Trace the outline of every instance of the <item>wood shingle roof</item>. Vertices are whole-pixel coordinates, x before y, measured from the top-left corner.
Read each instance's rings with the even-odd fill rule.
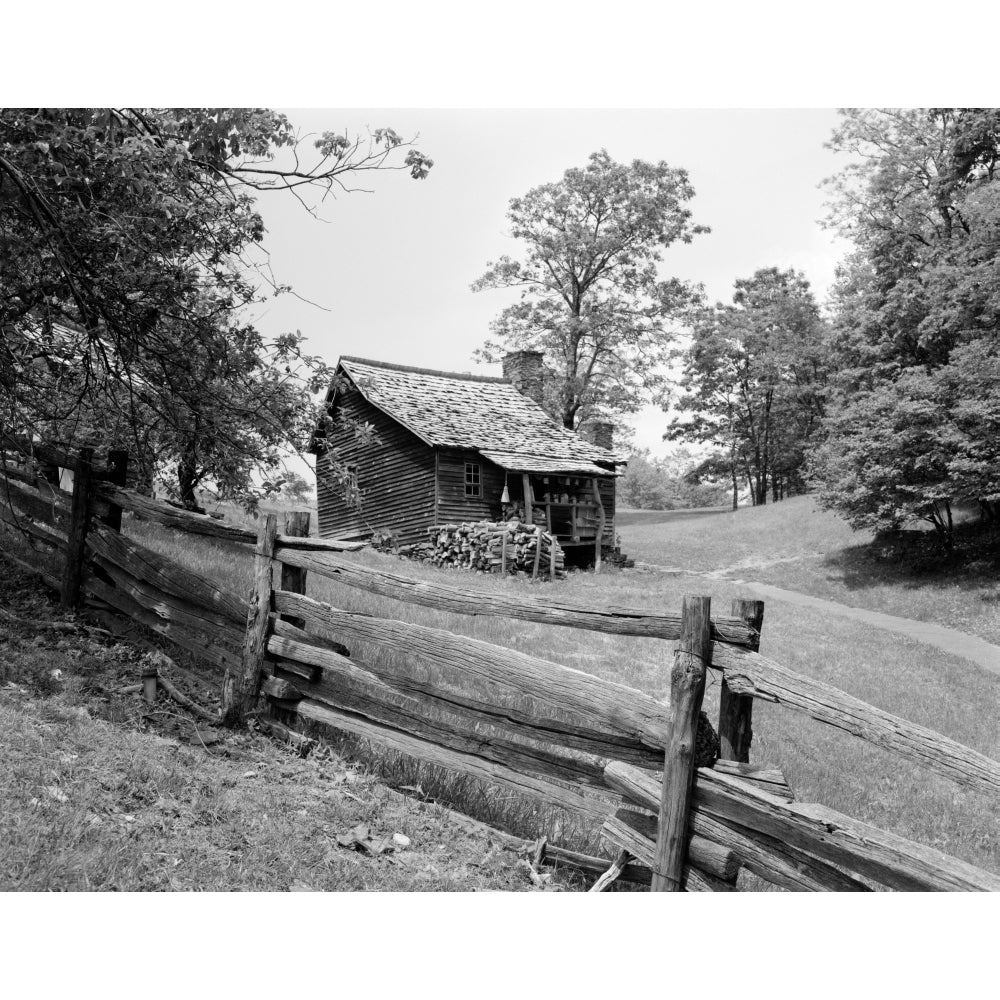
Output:
[[[473,450],[506,469],[523,472],[613,475],[617,458],[612,451],[587,442],[549,417],[541,407],[504,379],[427,370],[347,356],[341,358],[338,366],[372,405],[376,406],[433,447]]]

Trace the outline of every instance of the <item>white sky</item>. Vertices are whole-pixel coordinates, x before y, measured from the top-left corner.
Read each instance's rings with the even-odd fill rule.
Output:
[[[272,301],[256,315],[260,327],[268,335],[298,329],[307,336],[310,350],[333,362],[343,353],[446,370],[499,374],[499,366],[476,366],[470,357],[488,334],[489,322],[515,294],[503,291],[471,292],[469,286],[499,254],[517,255],[518,244],[508,236],[508,201],[541,183],[558,180],[566,168],[584,165],[590,153],[604,147],[617,161],[662,160],[687,170],[696,193],[691,205],[695,222],[710,225],[712,232],[666,250],[660,272],[703,283],[711,299],[729,299],[733,281],[767,265],[804,270],[821,301],[847,246],[818,224],[824,213],[820,182],[839,168],[838,158],[823,146],[838,119],[833,110],[640,110],[550,111],[394,110],[364,111],[283,109],[304,133],[333,129],[353,134],[388,124],[406,137],[420,135],[416,146],[436,161],[426,181],[413,181],[406,172],[366,174],[357,182],[372,191],[342,194],[320,207],[321,223],[285,193],[263,194],[258,201],[268,230],[265,242],[276,279],[316,305],[287,294]],[[638,444],[663,454],[664,413],[653,407],[634,417]]]

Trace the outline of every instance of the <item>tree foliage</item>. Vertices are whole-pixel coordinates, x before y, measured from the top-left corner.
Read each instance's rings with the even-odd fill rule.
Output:
[[[836,394],[825,425],[825,441],[815,460],[815,474],[824,504],[845,513],[854,524],[894,529],[910,518],[924,518],[949,537],[954,502],[979,502],[988,517],[1000,516],[996,436],[1000,397],[997,356],[1000,310],[1000,109],[847,110],[830,144],[834,148],[855,158],[832,182],[832,223],[853,239],[858,250],[843,265],[834,297]]]
[[[673,419],[666,436],[712,446],[711,471],[727,468],[735,508],[741,480],[746,482],[754,505],[766,503],[769,490],[775,500],[804,488],[803,473],[806,452],[821,415],[826,375],[824,326],[807,280],[799,272],[768,268],[736,281],[732,304],[718,304],[700,311],[694,321],[690,345],[678,354],[683,364],[677,408],[684,415]]]
[[[560,181],[542,185],[511,201],[508,213],[512,237],[524,246],[520,260],[505,256],[489,264],[486,273],[472,286],[474,290],[520,288],[520,300],[503,310],[491,326],[493,335],[476,355],[483,361],[498,361],[509,349],[541,350],[558,378],[552,414],[572,429],[593,417],[633,411],[663,389],[662,367],[668,357],[668,322],[692,302],[695,292],[677,279],[660,280],[658,270],[663,250],[677,242],[687,242],[707,228],[692,224],[688,204],[694,193],[684,170],[637,160],[628,165],[614,162],[605,150],[592,154],[586,167],[567,170]]]
[[[311,393],[329,379],[324,364],[304,354],[299,334],[268,340],[241,318],[246,306],[289,288],[274,284],[257,255],[265,230],[254,200],[261,191],[284,190],[311,208],[316,198],[368,171],[399,167],[423,178],[432,163],[390,129],[377,129],[364,140],[328,131],[306,144],[283,115],[263,109],[3,109],[0,118],[0,419],[7,428],[41,435],[66,447],[82,444],[119,445],[156,462],[172,461],[179,472],[177,490],[190,503],[194,486],[210,476],[225,494],[252,504],[255,492],[250,475],[274,467],[281,446],[301,445],[311,422]]]
[[[618,480],[617,493],[619,505],[639,509],[666,510],[717,505],[725,501],[725,484],[720,485],[716,482],[705,481],[687,474],[695,464],[688,455],[678,459],[657,458],[644,448],[631,452],[625,474]]]

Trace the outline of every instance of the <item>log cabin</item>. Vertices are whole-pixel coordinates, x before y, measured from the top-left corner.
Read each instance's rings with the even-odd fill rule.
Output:
[[[583,565],[593,562],[598,549],[615,545],[615,479],[624,463],[611,451],[612,424],[592,424],[588,439],[553,420],[541,407],[543,360],[540,352],[520,351],[506,355],[502,378],[429,370],[346,356],[339,359],[322,418],[313,436],[312,450],[316,455],[318,530],[322,537],[355,538],[389,534],[398,546],[426,540],[429,527],[455,522],[504,520],[515,516],[553,532],[566,552],[567,562]],[[332,461],[341,464],[341,477],[334,475]],[[360,498],[360,506],[349,502],[348,493]],[[369,434],[357,433],[366,424]]]

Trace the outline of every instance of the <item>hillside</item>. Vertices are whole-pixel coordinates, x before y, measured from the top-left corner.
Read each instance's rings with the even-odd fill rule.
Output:
[[[536,889],[526,864],[503,838],[419,794],[401,795],[322,745],[307,758],[257,732],[232,733],[192,721],[187,712],[162,696],[149,706],[134,689],[144,652],[60,615],[43,592],[5,563],[0,590],[0,850],[0,891],[104,890],[125,891],[347,891],[512,891]],[[548,873],[541,885],[559,887]]]
[[[770,584],[848,605],[957,628],[1000,644],[1000,554],[985,547],[970,525],[960,530],[954,554],[939,548],[931,532],[907,532],[898,540],[875,540],[870,532],[856,532],[836,515],[820,509],[809,495],[755,508],[671,512],[623,511],[619,519],[623,548],[636,559],[660,566]]]

